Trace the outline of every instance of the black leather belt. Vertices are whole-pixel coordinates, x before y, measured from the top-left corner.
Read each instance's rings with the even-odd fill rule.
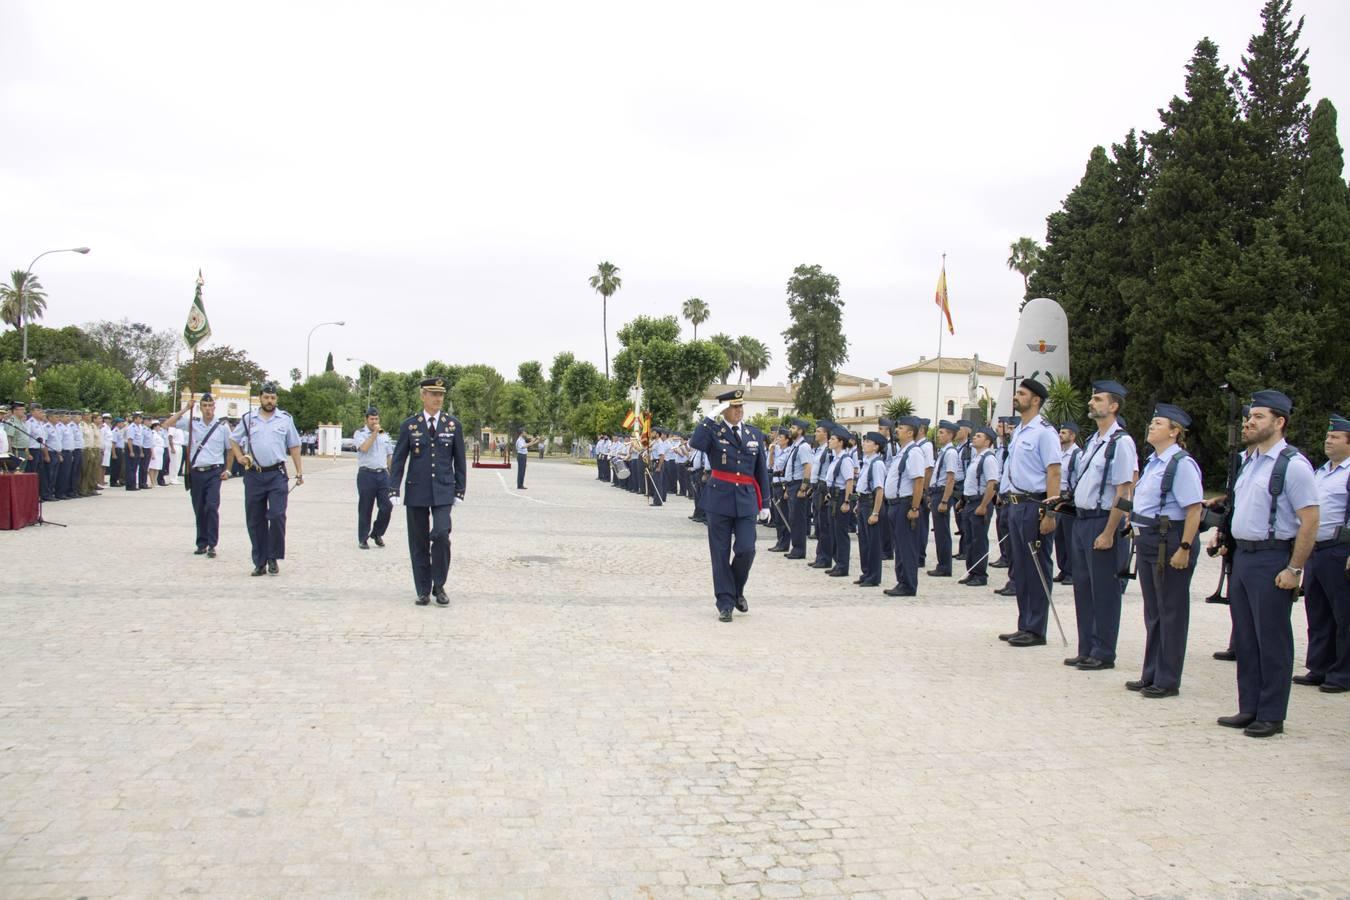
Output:
[[[285,471],[285,463],[278,463],[270,466],[261,466],[256,469],[257,472]]]
[[[962,499],[967,502],[978,502],[982,495],[978,494],[972,495],[963,495]]]
[[[912,506],[912,495],[890,499],[883,498],[885,506],[896,506],[903,505]]]
[[[362,471],[379,472],[387,472],[387,469],[383,467],[364,467],[364,466],[360,468]]]
[[[1283,550],[1287,552],[1292,550],[1294,541],[1290,539],[1272,539],[1259,541],[1239,540],[1234,541],[1238,549],[1252,552],[1277,549]]]
[[[1317,542],[1313,545],[1315,550],[1324,550],[1338,545],[1344,543],[1336,538],[1326,540]]]
[[[1021,493],[1017,492],[1009,492],[1002,496],[1010,503],[1015,504],[1042,501],[1048,495],[1044,492]]]
[[[1089,509],[1077,508],[1077,518],[1081,520],[1084,519],[1096,519],[1109,517],[1111,509]]]
[[[192,470],[196,472],[203,472],[215,470],[223,467],[223,464],[212,464],[214,465],[198,466],[194,466]]]

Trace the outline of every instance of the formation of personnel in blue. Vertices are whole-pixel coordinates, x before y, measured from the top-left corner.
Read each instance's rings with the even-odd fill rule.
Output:
[[[1318,470],[1283,440],[1293,406],[1280,391],[1257,391],[1243,414],[1244,451],[1232,495],[1206,501],[1199,464],[1184,449],[1191,416],[1176,404],[1158,403],[1146,429],[1147,456],[1143,461],[1120,413],[1128,389],[1112,378],[1094,381],[1087,409],[1092,431],[1080,447],[1078,423],[1052,424],[1040,413],[1049,391],[1035,379],[1024,379],[1013,394],[1014,413],[988,428],[966,420],[940,421],[929,442],[924,419],[881,419],[879,430],[858,436],[831,422],[793,419],[766,434],[743,422],[742,396],[733,391],[717,398],[728,405],[720,416],[703,420],[687,442],[661,428],[653,445],[606,434],[597,441],[597,478],[640,493],[661,494],[671,461],[688,474],[695,521],[707,522],[714,596],[720,621],[732,621],[731,610],[748,611],[745,589],[754,555],[754,521],[774,529],[773,551],[839,578],[850,574],[853,539],[858,543],[859,588],[879,587],[888,561],[896,579],[885,595],[916,596],[929,542],[921,524],[930,525],[935,562],[927,577],[953,577],[956,562],[964,562],[963,586],[985,587],[990,567],[1007,569],[1007,583],[996,592],[1017,598],[1016,628],[998,636],[1014,649],[1045,646],[1056,582],[1073,591],[1077,644],[1064,665],[1086,673],[1116,668],[1123,591],[1137,577],[1143,598],[1145,649],[1139,677],[1124,686],[1150,700],[1179,695],[1188,637],[1191,580],[1198,560],[1200,532],[1212,528],[1210,552],[1231,557],[1232,656],[1238,663],[1238,713],[1217,721],[1257,738],[1282,732],[1292,683],[1328,693],[1350,692],[1350,420],[1331,417],[1323,450],[1327,460]],[[1307,674],[1293,675],[1292,609],[1300,589],[1306,599],[1308,626]],[[991,518],[1000,555],[989,562]]]

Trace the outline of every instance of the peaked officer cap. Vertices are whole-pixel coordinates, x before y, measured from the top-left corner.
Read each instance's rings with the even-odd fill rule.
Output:
[[[422,390],[434,393],[446,393],[446,385],[444,377],[440,376],[432,376],[421,380],[418,385]]]
[[[365,412],[365,416],[376,416],[380,415],[378,408],[372,405],[367,408]]]
[[[917,431],[922,427],[923,420],[916,416],[901,416],[897,421],[897,425],[909,427]]]
[[[214,402],[215,397],[209,392],[205,392],[200,396],[199,401],[204,403],[209,402]]]
[[[724,402],[731,406],[743,406],[744,390],[739,388],[722,393],[715,398],[720,402]]]
[[[268,380],[262,383],[259,389],[259,394],[278,394],[278,386],[276,382]]]
[[[976,427],[974,422],[968,419],[961,418],[954,423],[960,428],[974,429]]]

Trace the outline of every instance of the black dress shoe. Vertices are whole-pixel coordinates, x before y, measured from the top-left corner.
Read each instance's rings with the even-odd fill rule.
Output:
[[[1228,661],[1236,661],[1236,656],[1235,652],[1231,650],[1217,651],[1212,654],[1215,660]]]
[[[846,570],[832,569],[825,573],[831,577],[846,577],[850,573]]]
[[[203,555],[207,552],[207,548],[204,546],[199,546],[194,551],[194,555]]]
[[[1292,683],[1307,686],[1320,686],[1325,682],[1325,676],[1309,674],[1307,675],[1295,675],[1292,679]]]
[[[266,570],[265,566],[257,566],[250,572],[251,576],[261,576],[266,574]]]
[[[864,579],[860,576],[857,580],[856,578],[853,583],[856,585],[861,583]]]
[[[1217,719],[1217,723],[1222,726],[1232,728],[1245,728],[1255,722],[1255,714],[1240,713],[1235,715],[1220,717]]]
[[[438,606],[448,606],[450,602],[447,594],[443,587],[433,589],[433,594]]]
[[[857,583],[859,587],[880,587],[880,582],[878,581],[861,580]]]
[[[1066,586],[1071,586],[1075,583],[1072,575],[1068,575],[1063,578],[1060,583]]]
[[[901,587],[899,584],[894,587],[883,591],[884,595],[895,597],[902,597],[915,596],[917,592]]]
[[[208,546],[206,553],[208,558],[216,558],[217,555],[215,546]]]
[[[1061,572],[1053,577],[1052,580],[1055,583],[1061,583],[1064,577],[1064,573]]]
[[[1160,699],[1179,695],[1179,689],[1174,687],[1169,688],[1153,685],[1144,686],[1140,691],[1140,696],[1152,699]]]
[[[1133,680],[1125,682],[1125,686],[1127,690],[1137,692],[1141,691],[1152,686],[1151,683],[1141,679],[1139,680]]]
[[[363,550],[370,550],[368,542],[359,542],[358,547]]]
[[[1086,657],[1080,656],[1072,656],[1074,657],[1067,658],[1062,661],[1065,666],[1077,666]]]
[[[792,553],[790,552],[783,558],[793,560],[798,560],[806,558],[804,553]]]
[[[1350,687],[1329,683],[1325,683],[1319,686],[1319,691],[1323,693],[1333,694],[1338,693],[1342,693],[1350,691]]]
[[[972,577],[968,574],[957,581],[958,583],[963,585],[968,584]]]
[[[886,561],[892,561],[894,557],[893,558],[893,554],[888,553],[883,555],[882,559]]]
[[[373,536],[372,539],[377,547],[384,547],[385,544],[381,536]]]
[[[1254,721],[1244,729],[1244,734],[1249,737],[1260,738],[1272,736],[1283,732],[1283,725],[1282,721]]]
[[[1010,584],[1008,584],[994,592],[997,594],[1003,596],[1015,597],[1017,592],[1014,586]]]
[[[1001,558],[995,562],[988,564],[993,568],[1009,568],[1010,564],[1007,560]]]
[[[275,575],[279,573],[279,568],[276,560],[268,560],[267,566],[268,574]]]
[[[1018,647],[1028,647],[1046,645],[1046,640],[1044,636],[1028,632],[1024,632],[1009,639],[1008,645]]]
[[[789,548],[786,546],[776,544],[768,548],[768,552],[786,552]]]
[[[731,610],[727,610],[719,613],[719,621],[725,623],[729,623],[733,621],[733,616]]]
[[[967,558],[965,553],[959,553],[955,554],[951,557],[955,560],[961,560],[963,561]]]
[[[933,569],[926,572],[927,575],[931,577],[951,577],[952,572],[938,569]]]
[[[1014,637],[1021,635],[1023,632],[1019,630],[1014,632],[999,634],[998,636],[1001,641],[1010,641]]]
[[[1077,669],[1085,671],[1097,671],[1101,670],[1114,669],[1115,665],[1114,661],[1105,661],[1098,658],[1088,656],[1080,660],[1077,665]]]
[[[830,563],[815,561],[807,565],[812,568],[821,569],[832,568],[832,564]]]
[[[735,601],[735,606],[736,610],[742,613],[748,613],[748,602],[743,595],[737,597]]]
[[[430,600],[430,595],[424,594],[418,596],[414,604],[421,606],[425,606],[429,604]]]
[[[987,579],[977,577],[969,579],[965,582],[966,586],[977,587],[982,587],[987,586]]]

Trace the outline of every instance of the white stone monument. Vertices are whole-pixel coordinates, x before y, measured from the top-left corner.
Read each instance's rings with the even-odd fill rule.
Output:
[[[1069,373],[1068,325],[1066,315],[1058,303],[1048,298],[1037,298],[1028,302],[1022,311],[1008,361],[1003,386],[999,393],[993,416],[1013,415],[1011,399],[1013,391],[1023,378],[1032,377],[1048,386],[1050,379],[1068,379]]]
[[[317,427],[316,432],[318,441],[317,454],[324,456],[337,456],[341,455],[342,429],[341,424],[321,423]]]

